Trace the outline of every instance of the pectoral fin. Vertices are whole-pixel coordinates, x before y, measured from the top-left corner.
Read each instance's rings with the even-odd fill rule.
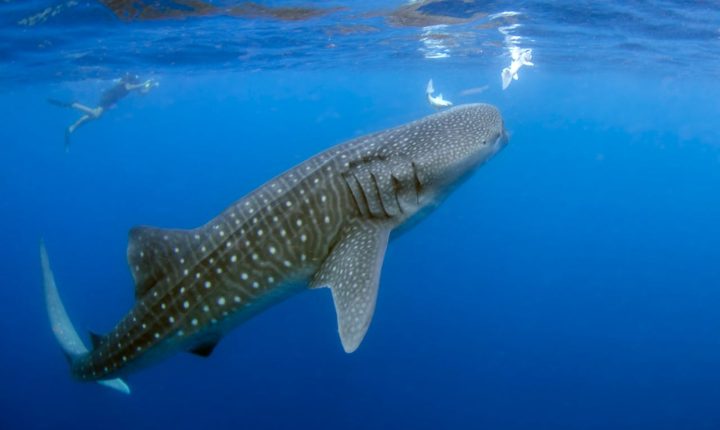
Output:
[[[370,324],[375,306],[381,269],[389,235],[390,229],[375,223],[367,222],[354,224],[346,228],[340,240],[323,263],[311,282],[311,288],[327,287],[331,289],[337,316],[338,328],[344,350],[349,353],[357,349],[365,335]]]

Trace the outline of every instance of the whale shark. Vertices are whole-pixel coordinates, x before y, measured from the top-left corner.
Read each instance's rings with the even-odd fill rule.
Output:
[[[90,334],[91,348],[85,346],[70,320],[60,298],[44,244],[40,248],[46,303],[52,329],[70,364],[72,376],[81,381],[94,381],[126,393],[131,391],[122,378],[133,371],[182,350],[207,357],[226,332],[260,312],[304,289],[330,288],[334,302],[340,339],[345,352],[355,352],[366,334],[374,312],[384,254],[392,231],[411,226],[432,210],[468,175],[498,152],[509,142],[500,111],[490,104],[460,105],[400,126],[353,139],[330,148],[292,168],[234,203],[205,225],[187,230],[137,226],[130,231],[126,258],[135,281],[135,303],[131,310],[105,335]]]

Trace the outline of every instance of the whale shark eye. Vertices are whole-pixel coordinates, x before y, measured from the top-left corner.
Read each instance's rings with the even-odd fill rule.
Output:
[[[483,145],[486,145],[487,144],[487,140],[485,139],[483,139],[482,142]]]

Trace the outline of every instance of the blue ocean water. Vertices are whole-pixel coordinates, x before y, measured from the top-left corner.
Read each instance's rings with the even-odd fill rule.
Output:
[[[714,3],[669,1],[593,2],[496,1],[350,2],[0,1],[0,334],[0,428],[259,428],[720,429],[720,133],[720,7]],[[509,145],[456,191],[436,212],[388,246],[377,307],[369,333],[356,353],[343,353],[329,291],[306,291],[257,316],[226,336],[209,359],[182,353],[127,378],[134,392],[128,397],[98,385],[75,382],[49,327],[42,292],[37,243],[44,238],[67,310],[80,331],[107,332],[133,304],[133,281],[126,263],[127,231],[138,224],[187,229],[202,224],[263,182],[333,144],[432,114],[424,89],[431,77],[437,90],[457,104],[484,101],[500,107],[511,136]],[[46,103],[48,97],[92,103],[126,70],[161,83],[147,95],[132,94],[98,120],[76,131],[69,154],[63,150],[63,131],[78,115]],[[534,66],[520,68],[519,79],[502,91],[500,72],[511,63],[512,48],[532,49]]]

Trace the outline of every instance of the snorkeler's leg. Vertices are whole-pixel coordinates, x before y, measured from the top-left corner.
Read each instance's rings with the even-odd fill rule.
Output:
[[[103,112],[103,108],[102,107],[92,108],[76,102],[72,103],[71,106],[69,106],[80,111],[86,114],[95,118],[99,117]]]
[[[79,127],[90,121],[95,120],[97,117],[93,115],[87,114],[84,115],[74,123],[67,128],[65,134],[65,146],[66,152],[69,151],[70,141],[70,137],[76,130]]]
[[[84,115],[78,119],[75,123],[68,127],[68,133],[74,133],[77,128],[81,126],[90,121],[98,119],[102,114],[104,110],[100,107],[94,109],[90,109],[90,112]]]
[[[96,118],[94,115],[86,114],[88,115],[84,115],[74,123],[68,127],[68,132],[70,133],[74,133],[77,128],[92,120]]]
[[[66,151],[70,150],[69,149],[70,141],[70,135],[74,133],[79,127],[89,122],[97,119],[103,114],[104,110],[102,107],[98,107],[94,109],[89,109],[89,113],[84,115],[66,129],[65,138]]]

